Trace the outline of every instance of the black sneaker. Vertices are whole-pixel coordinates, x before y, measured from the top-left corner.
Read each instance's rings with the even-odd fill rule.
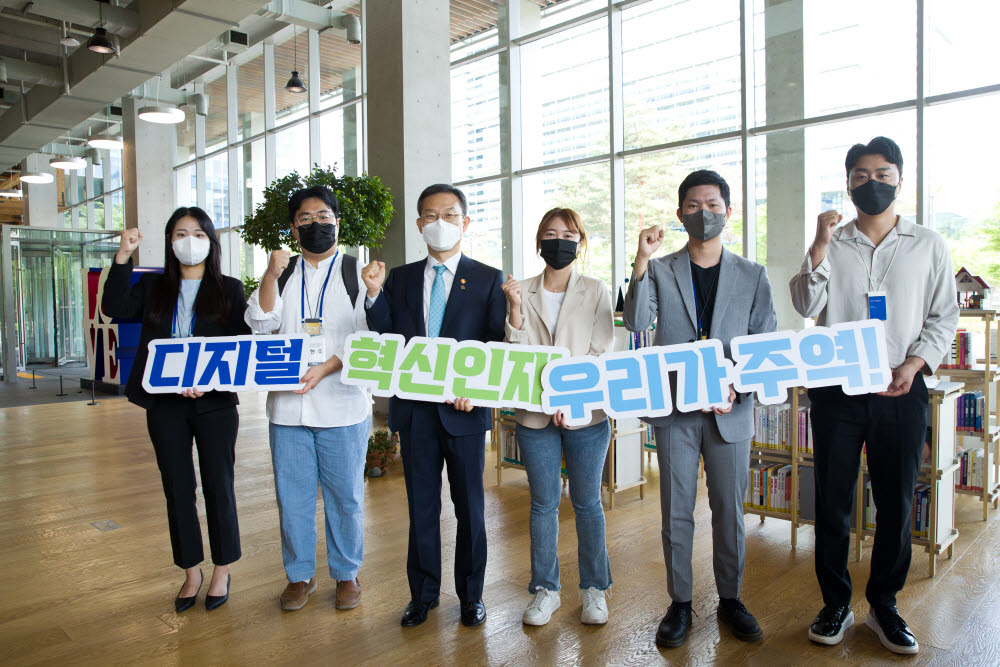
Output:
[[[844,632],[854,624],[854,616],[850,606],[834,606],[826,605],[817,616],[810,627],[808,634],[809,639],[817,643],[828,645],[838,644],[843,638]]]
[[[690,603],[681,603],[673,602],[668,609],[667,613],[661,621],[656,634],[655,641],[658,646],[666,648],[675,648],[685,644],[692,622],[692,611]]]
[[[745,641],[755,641],[763,638],[762,630],[753,616],[738,598],[730,599],[722,598],[717,611],[718,618],[724,622],[738,639]]]
[[[870,629],[874,631],[884,646],[891,651],[898,654],[916,654],[920,650],[917,641],[905,622],[901,617],[894,605],[872,606],[867,616],[865,623]]]

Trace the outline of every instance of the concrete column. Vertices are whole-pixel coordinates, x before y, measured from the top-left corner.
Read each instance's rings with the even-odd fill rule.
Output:
[[[344,150],[343,163],[341,167],[341,174],[349,176],[360,176],[358,148],[358,105],[352,105],[343,109],[343,138]],[[360,72],[356,67],[342,71],[342,83],[343,99],[347,100],[356,97],[360,92]]]
[[[61,226],[57,206],[58,196],[56,170],[49,166],[50,155],[44,155],[35,153],[28,156],[22,164],[22,169],[26,171],[53,174],[53,183],[43,184],[22,183],[23,201],[23,223],[30,226],[55,228]]]
[[[174,210],[174,187],[172,165],[176,136],[175,126],[145,122],[138,118],[137,112],[141,102],[127,96],[123,101],[123,135],[125,143],[123,154],[124,204],[125,228],[138,228],[145,239],[139,246],[136,262],[139,266],[164,266],[164,248],[162,237],[165,224]]]
[[[767,267],[772,286],[779,329],[801,329],[806,322],[792,307],[787,281],[799,269],[809,243],[809,235],[813,228],[806,219],[805,130],[791,130],[766,135],[767,170]],[[765,29],[766,115],[769,124],[804,118],[803,8],[805,0],[766,0]]]
[[[379,177],[394,195],[395,215],[382,247],[372,255],[392,267],[426,257],[426,247],[414,222],[417,217],[417,199],[425,186],[440,182],[451,182],[450,74],[449,39],[450,18],[448,0],[370,0],[368,4],[366,41],[368,100],[368,172]]]

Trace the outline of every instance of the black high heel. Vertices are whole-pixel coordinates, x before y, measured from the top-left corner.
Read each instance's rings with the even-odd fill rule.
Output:
[[[190,608],[195,604],[198,592],[199,592],[204,580],[203,572],[199,570],[201,578],[198,589],[193,597],[180,597],[179,595],[175,599],[175,611],[178,613],[182,612]]]
[[[227,574],[227,579],[226,594],[222,596],[218,596],[206,595],[205,602],[206,609],[210,611],[217,608],[223,604],[228,600],[231,581],[231,574]]]

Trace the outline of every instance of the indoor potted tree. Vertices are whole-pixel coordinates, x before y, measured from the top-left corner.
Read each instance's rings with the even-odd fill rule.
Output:
[[[290,248],[295,253],[299,248],[291,234],[288,216],[288,201],[292,193],[301,188],[324,184],[333,190],[340,206],[340,231],[338,243],[342,248],[364,246],[371,249],[380,247],[394,212],[392,195],[378,177],[365,174],[359,177],[337,176],[334,167],[321,168],[317,164],[311,173],[301,177],[296,171],[274,181],[265,189],[264,200],[253,213],[245,218],[240,234],[247,243],[259,246],[268,252],[284,247]],[[244,287],[248,297],[258,285],[259,278],[245,277]]]
[[[375,430],[369,437],[368,448],[366,459],[366,474],[370,477],[377,477],[383,474],[388,464],[394,460],[398,451],[399,439],[398,433],[390,433],[386,428]]]

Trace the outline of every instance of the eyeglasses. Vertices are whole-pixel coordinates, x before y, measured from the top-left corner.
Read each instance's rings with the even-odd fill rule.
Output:
[[[460,219],[461,215],[460,213],[453,211],[447,211],[440,214],[436,212],[427,212],[421,216],[421,220],[426,224],[431,224],[435,222],[439,219],[441,219],[449,223],[453,223]]]
[[[322,223],[331,223],[335,218],[334,214],[330,211],[322,211],[317,214],[304,213],[297,216],[295,220],[299,227],[311,224],[315,221],[318,221]]]

